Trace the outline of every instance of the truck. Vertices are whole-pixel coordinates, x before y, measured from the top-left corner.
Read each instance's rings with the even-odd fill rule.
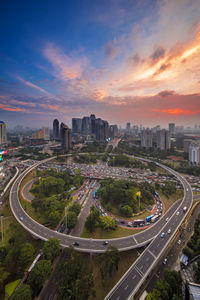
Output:
[[[133,223],[133,227],[141,226],[145,225],[145,221],[141,219],[137,219],[139,220],[134,220]]]
[[[150,215],[146,217],[146,222],[150,222],[151,220],[154,216],[154,214]]]

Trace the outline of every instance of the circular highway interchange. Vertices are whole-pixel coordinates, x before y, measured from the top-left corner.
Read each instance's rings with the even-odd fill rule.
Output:
[[[101,253],[105,251],[108,246],[112,246],[118,248],[119,251],[124,251],[144,246],[150,243],[156,236],[162,232],[166,233],[170,228],[172,236],[180,225],[191,207],[193,199],[190,185],[179,173],[159,163],[155,163],[159,166],[172,174],[180,181],[184,188],[184,198],[175,202],[165,214],[159,220],[146,230],[126,237],[112,239],[108,239],[108,245],[103,245],[104,239],[90,239],[77,237],[66,235],[50,229],[40,224],[34,220],[25,212],[20,203],[18,195],[20,183],[28,173],[38,166],[51,160],[56,159],[53,157],[39,162],[30,167],[26,170],[16,179],[11,188],[10,195],[10,203],[11,209],[17,221],[28,231],[34,236],[39,238],[45,241],[53,237],[58,239],[62,247],[72,246],[75,241],[80,245],[76,249],[83,252],[88,252]],[[184,207],[187,207],[187,212],[182,211]],[[150,161],[146,159],[137,158],[146,161]],[[170,219],[166,223],[166,218]],[[166,237],[161,240],[166,240],[167,234]]]

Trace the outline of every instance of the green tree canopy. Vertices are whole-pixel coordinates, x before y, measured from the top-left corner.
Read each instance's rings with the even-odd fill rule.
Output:
[[[34,257],[34,249],[32,245],[33,244],[31,244],[27,242],[27,243],[24,244],[20,251],[19,260],[19,264],[22,269],[24,269],[29,266],[32,262]]]
[[[32,292],[30,286],[27,284],[22,284],[22,286],[20,288],[16,290],[12,296],[12,300],[32,300]]]
[[[36,294],[42,287],[44,283],[49,276],[51,272],[51,264],[50,260],[39,260],[41,261],[37,262],[35,266],[32,270],[27,282],[31,287],[32,291]]]
[[[43,259],[49,260],[53,261],[56,256],[59,255],[60,251],[60,243],[58,239],[54,238],[50,238],[49,240],[45,242],[43,247],[42,252]]]
[[[76,224],[77,220],[77,216],[75,212],[73,211],[69,211],[67,215],[67,227],[70,229],[74,228]]]

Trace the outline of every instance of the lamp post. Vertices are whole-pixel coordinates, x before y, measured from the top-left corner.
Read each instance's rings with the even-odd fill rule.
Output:
[[[2,241],[2,245],[4,245],[3,232],[3,216],[1,216],[1,227]]]

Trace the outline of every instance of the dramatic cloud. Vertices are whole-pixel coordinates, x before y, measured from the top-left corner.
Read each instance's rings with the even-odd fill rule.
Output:
[[[27,86],[35,89],[41,92],[42,93],[47,94],[45,95],[49,95],[49,93],[40,87],[26,80],[25,80],[19,76],[17,76],[17,79]]]
[[[186,110],[179,108],[175,108],[173,109],[153,109],[152,111],[165,113],[170,114],[177,116],[182,115],[192,115],[200,113],[200,110],[193,111],[186,109],[188,110]]]
[[[25,109],[13,107],[8,106],[1,104],[0,105],[0,109],[8,111],[17,112],[25,112]]]
[[[163,58],[165,53],[165,49],[161,47],[157,47],[151,55],[150,57],[152,62],[152,64],[154,64],[162,58]]]

